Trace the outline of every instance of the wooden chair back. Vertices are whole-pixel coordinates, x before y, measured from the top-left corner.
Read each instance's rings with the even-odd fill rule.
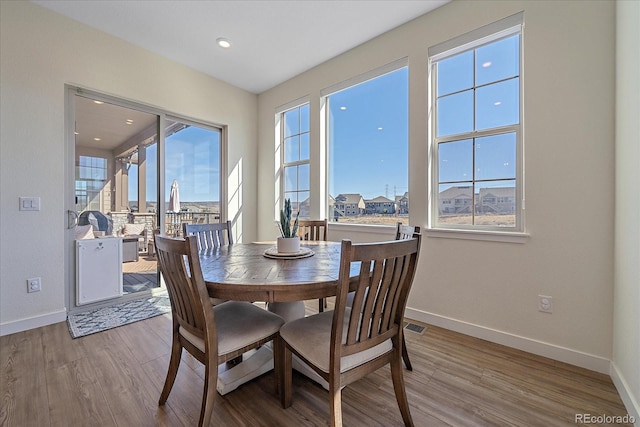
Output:
[[[327,219],[323,220],[298,220],[298,234],[301,240],[306,241],[327,241]]]
[[[327,219],[322,220],[298,220],[298,234],[302,241],[327,241]],[[319,298],[319,312],[323,312],[326,307],[326,298]]]
[[[416,226],[406,225],[400,222],[398,222],[396,227],[396,231],[395,240],[400,240],[409,239],[420,233],[420,227]]]
[[[210,353],[217,355],[217,343],[213,308],[210,303],[198,256],[197,237],[188,235],[185,239],[164,237],[157,234],[154,236],[158,262],[170,299],[174,329],[181,327],[185,330],[208,343]]]
[[[340,373],[339,358],[371,348],[391,338],[396,348],[400,348],[401,344],[403,318],[410,289],[415,275],[421,240],[421,234],[409,239],[374,243],[352,244],[350,240],[342,240],[338,290],[332,328],[331,352],[335,356],[331,358],[333,367]],[[343,336],[343,319],[345,315],[349,287],[353,285],[351,277],[351,263],[360,263],[359,272],[345,336]]]
[[[196,236],[198,251],[205,251],[215,249],[221,246],[233,244],[233,239],[231,221],[221,222],[223,223],[199,224],[193,224],[183,223],[183,236]]]

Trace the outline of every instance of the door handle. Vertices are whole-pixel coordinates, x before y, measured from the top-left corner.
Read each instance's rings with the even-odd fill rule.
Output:
[[[78,223],[79,216],[75,210],[69,210],[67,211],[68,219],[68,224],[67,228],[70,229],[74,228]]]

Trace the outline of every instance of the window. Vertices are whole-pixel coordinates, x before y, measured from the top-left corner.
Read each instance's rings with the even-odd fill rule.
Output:
[[[299,212],[301,218],[310,218],[310,164],[309,119],[310,115],[308,103],[286,110],[278,115],[281,123],[280,132],[282,163],[282,193],[283,199],[290,199],[294,213]]]
[[[432,121],[431,125],[433,182],[432,191],[432,228],[477,230],[522,231],[522,159],[521,58],[521,37],[522,15],[518,14],[430,49],[432,85]]]
[[[85,210],[101,210],[104,204],[109,206],[109,201],[100,199],[102,192],[107,182],[107,159],[98,157],[92,157],[80,155],[77,160],[76,169],[75,191],[76,207],[76,212],[81,212]]]
[[[328,156],[328,170],[329,220],[349,223],[390,225],[400,221],[407,222],[409,211],[408,172],[408,76],[407,61],[404,59],[335,87],[322,91],[325,103]]]

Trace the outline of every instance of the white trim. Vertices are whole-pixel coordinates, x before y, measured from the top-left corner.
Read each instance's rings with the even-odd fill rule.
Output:
[[[345,232],[354,232],[366,234],[374,234],[378,235],[389,234],[389,233],[393,234],[395,231],[395,225],[393,226],[378,224],[369,224],[347,223],[343,223],[332,221],[328,221],[328,229],[334,228],[342,233]]]
[[[431,228],[424,231],[424,236],[436,238],[446,238],[470,240],[475,240],[490,241],[510,243],[517,243],[522,244],[527,242],[530,236],[528,233],[510,232],[488,231],[480,230],[458,229],[451,229]]]
[[[323,98],[331,95],[340,91],[357,85],[395,71],[408,66],[408,57],[405,57],[392,62],[354,77],[331,86],[320,91],[320,97]]]
[[[3,336],[36,328],[66,321],[67,315],[67,311],[65,307],[64,309],[46,314],[36,316],[0,324],[0,336]]]
[[[612,361],[610,368],[610,376],[622,400],[629,415],[633,416],[636,421],[636,426],[640,427],[640,403],[633,394],[631,388],[619,371],[614,361]]]
[[[605,374],[609,374],[611,363],[609,359],[560,346],[512,334],[478,325],[407,307],[405,315],[408,318],[492,342],[573,365]]]
[[[479,28],[428,48],[428,55],[432,61],[436,62],[444,58],[463,52],[508,36],[520,32],[524,21],[524,11],[518,13]]]
[[[287,111],[301,106],[310,102],[310,97],[311,96],[307,95],[305,96],[289,102],[280,106],[276,107],[275,111],[275,115],[277,116]]]

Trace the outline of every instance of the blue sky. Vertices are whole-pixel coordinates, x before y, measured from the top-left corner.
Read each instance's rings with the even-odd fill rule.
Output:
[[[401,195],[408,190],[408,68],[403,68],[380,77],[331,95],[329,100],[330,116],[329,174],[330,180],[330,193],[333,197],[341,193],[359,193],[366,199],[387,195],[392,200],[395,193]]]
[[[174,179],[179,183],[180,201],[219,201],[220,147],[220,132],[212,130],[190,126],[166,138],[165,177],[165,200],[169,199],[171,185]],[[156,183],[157,169],[155,161],[148,161],[147,166],[147,200],[154,200],[157,189]],[[147,159],[155,159],[157,154],[157,145],[148,146]],[[129,187],[130,194],[137,186],[137,174],[130,174]]]

